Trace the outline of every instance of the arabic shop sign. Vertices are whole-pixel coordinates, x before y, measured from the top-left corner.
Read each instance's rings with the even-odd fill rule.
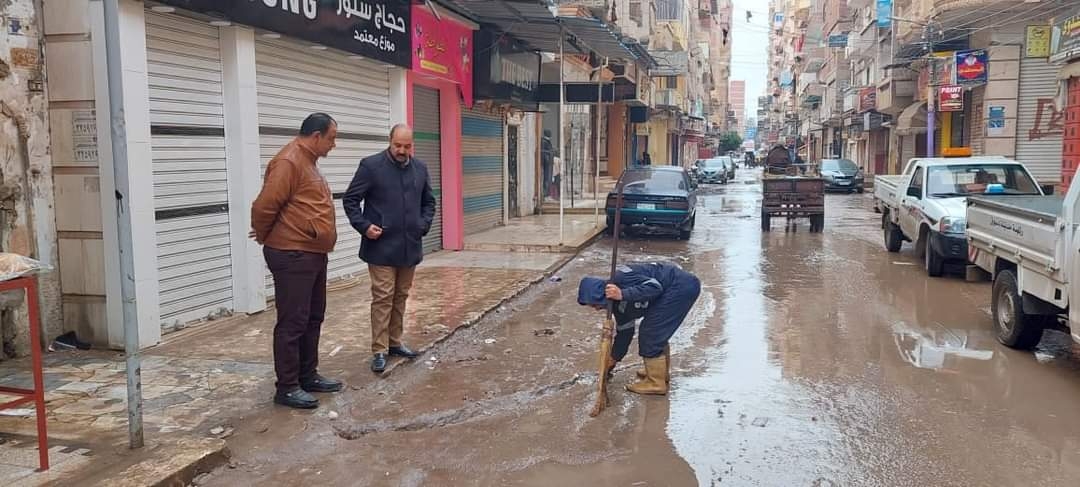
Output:
[[[1060,20],[1054,24],[1052,31],[1051,48],[1050,57],[1051,62],[1060,62],[1080,55],[1080,13]]]
[[[986,50],[982,49],[973,50],[957,51],[955,57],[956,71],[955,69],[956,83],[964,85],[968,85],[983,84],[987,82],[988,66],[988,55]]]
[[[413,46],[413,68],[415,72],[451,81],[459,85],[464,103],[468,107],[473,106],[473,30],[448,18],[438,18],[424,5],[414,5],[412,9],[413,29],[412,36]]]
[[[362,1],[356,0],[157,0],[161,3],[226,19],[241,24],[282,34],[356,54],[375,60],[403,67],[410,68],[412,60],[412,46],[409,31],[411,20],[409,0]]]
[[[474,48],[475,65],[474,70],[474,93],[476,98],[508,102],[524,105],[536,103],[541,59],[539,54],[530,50],[510,37],[499,34],[491,30],[481,30],[475,33]]]

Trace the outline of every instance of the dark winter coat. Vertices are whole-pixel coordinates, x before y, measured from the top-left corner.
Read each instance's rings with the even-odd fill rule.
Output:
[[[387,150],[362,159],[343,200],[343,206],[351,224],[362,236],[360,258],[369,264],[381,266],[412,267],[420,263],[423,257],[422,238],[430,231],[436,209],[436,202],[431,186],[427,166],[422,162],[413,158],[404,166],[392,158]],[[369,240],[365,235],[371,224],[377,225],[384,231],[378,240]]]

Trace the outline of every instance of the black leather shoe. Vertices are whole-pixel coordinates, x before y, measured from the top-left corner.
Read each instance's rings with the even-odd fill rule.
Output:
[[[305,391],[312,393],[328,393],[337,392],[342,389],[342,382],[338,380],[330,379],[324,377],[316,373],[314,376],[306,380],[301,380],[301,388]]]
[[[396,347],[389,347],[389,354],[392,356],[396,356],[408,358],[416,358],[419,354],[413,351],[403,344]]]
[[[385,371],[387,364],[387,355],[384,353],[378,353],[374,355],[371,364],[371,370],[376,373],[381,373]]]
[[[299,409],[313,409],[318,407],[318,399],[299,387],[289,392],[278,392],[273,399],[275,403],[286,406]]]

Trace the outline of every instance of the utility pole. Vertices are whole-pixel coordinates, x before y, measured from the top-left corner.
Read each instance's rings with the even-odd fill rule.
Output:
[[[127,384],[127,406],[129,437],[129,448],[141,448],[144,444],[142,413],[141,375],[139,343],[139,329],[134,274],[133,241],[130,200],[130,182],[128,172],[129,163],[126,142],[127,136],[125,119],[123,73],[121,57],[120,13],[118,0],[103,0],[110,111],[113,173],[115,181],[116,201],[116,214],[118,231],[121,289]]]
[[[936,153],[935,150],[935,126],[936,122],[935,103],[935,87],[937,83],[936,59],[934,55],[934,47],[932,27],[928,24],[924,28],[924,33],[927,43],[927,52],[929,64],[929,73],[927,85],[927,129],[926,142],[927,152],[926,157],[934,157]]]

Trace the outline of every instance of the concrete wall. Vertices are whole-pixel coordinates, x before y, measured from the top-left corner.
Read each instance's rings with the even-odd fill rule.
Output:
[[[48,98],[42,47],[44,34],[39,0],[9,0],[0,3],[2,30],[0,34],[0,155],[0,247],[3,251],[29,256],[53,267],[57,265],[56,223],[54,206],[53,162],[50,148]],[[28,318],[23,293],[10,293],[0,300],[0,359],[14,355],[24,355],[30,352]],[[64,330],[60,301],[60,273],[55,270],[39,276],[42,334],[43,339],[53,339]],[[59,77],[79,75],[79,71],[67,71],[53,75]],[[73,1],[67,6],[78,8],[80,2]]]

